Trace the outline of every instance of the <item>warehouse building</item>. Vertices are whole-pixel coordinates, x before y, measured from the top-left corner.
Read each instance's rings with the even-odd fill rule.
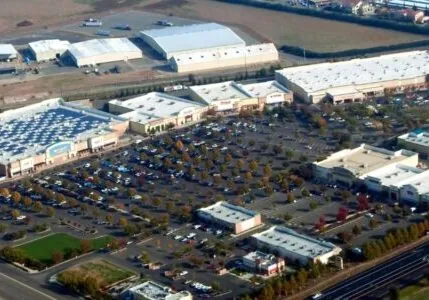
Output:
[[[245,47],[245,42],[229,28],[216,23],[206,23],[204,24],[197,24],[181,26],[173,26],[160,29],[153,29],[142,31],[140,32],[139,37],[152,48],[166,59],[169,59],[173,56],[185,53],[189,54],[206,50],[223,49],[237,47]]]
[[[264,253],[259,251],[256,251],[249,253],[242,258],[243,266],[251,272],[255,272],[262,275],[267,276],[271,276],[276,275],[284,271],[286,267],[285,262],[283,258],[274,256],[275,255]]]
[[[269,43],[267,44],[259,44],[255,45],[230,48],[218,48],[214,50],[207,50],[198,52],[177,54],[172,56],[170,60],[170,64],[175,71],[179,73],[187,73],[217,69],[236,68],[246,68],[258,65],[277,62],[279,59],[279,54],[274,44]]]
[[[374,3],[381,6],[386,7],[384,6],[391,7],[401,9],[410,8],[408,9],[419,10],[428,11],[429,9],[429,1],[425,0],[420,0],[414,1],[416,0],[374,0]]]
[[[415,131],[408,133],[402,135],[397,138],[397,141],[399,146],[409,150],[417,152],[421,155],[428,157],[429,155],[429,133],[425,131],[421,130],[415,130]]]
[[[111,113],[120,114],[120,117],[130,120],[130,129],[135,132],[142,134],[154,133],[164,131],[170,128],[181,127],[197,122],[202,119],[203,115],[208,109],[206,106],[187,100],[162,93],[154,92],[145,95],[130,99],[125,101],[113,100],[109,102],[109,110]]]
[[[70,159],[78,157],[116,145],[120,136],[124,134],[129,125],[127,120],[96,110],[65,102],[60,99],[50,99],[39,103],[12,110],[6,111],[0,114],[0,175],[10,177],[25,175],[44,168],[65,162]]]
[[[34,57],[37,62],[42,62],[52,60],[59,58],[66,52],[70,45],[71,44],[67,41],[55,39],[50,40],[42,40],[29,43],[30,50]]]
[[[418,166],[418,154],[407,150],[390,151],[385,149],[379,148],[364,144],[354,149],[345,149],[330,155],[328,158],[322,161],[313,163],[314,169],[314,176],[320,180],[332,183],[339,184],[343,186],[350,187],[364,179],[372,172],[387,166],[399,164],[414,167]]]
[[[264,107],[271,108],[281,106],[292,103],[293,99],[293,93],[285,87],[276,81],[264,81],[266,82],[261,82],[249,84],[239,84],[239,86],[254,98],[258,99],[259,104],[261,111]]]
[[[422,89],[427,87],[427,76],[429,73],[429,55],[427,51],[413,51],[400,53],[383,55],[376,57],[338,62],[307,65],[303,66],[286,68],[276,72],[276,80],[294,92],[295,96],[308,103],[318,103],[322,101],[331,102],[335,104],[343,103],[360,102],[369,97],[383,96],[387,92],[391,93],[403,91],[409,89]]]
[[[267,249],[271,252],[283,257],[292,262],[298,262],[302,265],[306,265],[310,262],[316,263],[318,261],[324,264],[328,263],[330,258],[338,255],[341,253],[342,249],[331,243],[304,235],[285,227],[279,226],[274,226],[267,230],[253,235],[252,234],[252,239],[255,245],[260,249],[262,248]]]
[[[125,291],[121,298],[121,299],[134,300],[192,300],[193,298],[191,292],[185,291],[175,292],[170,288],[159,283],[151,281],[147,281],[137,285],[130,288]]]
[[[70,56],[77,67],[92,66],[104,63],[120,61],[126,61],[134,59],[138,59],[143,57],[142,51],[127,38],[111,38],[107,39],[95,39],[72,44],[67,51],[67,55]]]
[[[212,205],[198,210],[198,217],[206,222],[214,224],[217,226],[225,228],[232,231],[235,234],[239,234],[252,229],[262,224],[261,217],[259,213],[246,209],[242,207],[233,205],[223,201],[221,201]]]
[[[14,46],[11,44],[0,44],[0,61],[10,61],[15,59],[18,57],[18,53]]]

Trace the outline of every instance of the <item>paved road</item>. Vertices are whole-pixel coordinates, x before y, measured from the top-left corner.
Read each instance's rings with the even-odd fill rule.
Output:
[[[369,294],[382,287],[387,285],[420,269],[429,266],[429,261],[425,260],[424,257],[429,255],[429,243],[425,243],[417,248],[395,257],[380,265],[378,265],[363,273],[345,280],[337,285],[329,289],[322,292],[322,297],[317,299],[359,299]]]

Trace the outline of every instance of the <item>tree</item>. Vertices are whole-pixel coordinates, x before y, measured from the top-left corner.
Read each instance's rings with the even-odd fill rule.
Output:
[[[21,199],[22,198],[20,193],[16,191],[14,191],[13,193],[12,191],[11,197],[15,205],[18,205]]]
[[[272,172],[271,166],[268,164],[264,166],[263,171],[264,176],[269,177],[271,176]]]
[[[130,189],[127,189],[127,196],[128,198],[132,198],[137,195],[137,193],[136,189],[132,188],[128,188]]]
[[[128,222],[126,218],[122,217],[119,219],[119,225],[122,229],[123,228],[128,225]]]
[[[256,171],[258,167],[258,162],[256,160],[252,160],[249,164],[248,168],[252,173]]]
[[[355,224],[352,230],[353,234],[358,235],[362,232],[362,230],[361,226],[360,226],[356,224],[356,226]]]
[[[346,207],[342,206],[343,207],[340,207],[337,213],[336,217],[337,221],[343,222],[344,221],[345,221],[348,215],[348,209]]]
[[[377,228],[378,222],[376,219],[373,218],[371,218],[369,222],[369,225],[371,229],[374,229],[376,226]]]
[[[0,188],[0,196],[7,198],[9,195],[10,197],[10,193],[9,189],[5,188]]]
[[[359,195],[357,199],[358,205],[358,209],[361,210],[365,210],[369,209],[369,204],[368,197],[367,195],[362,193],[362,194]]]
[[[13,210],[12,210],[10,214],[11,214],[12,218],[17,219],[21,214],[19,210],[15,209]]]
[[[308,197],[310,194],[310,192],[305,188],[304,187],[301,191],[301,195],[304,197]]]
[[[80,243],[80,252],[83,253],[87,253],[93,250],[93,246],[91,241],[89,240],[82,240]]]
[[[107,214],[109,215],[106,215],[105,219],[107,223],[112,224],[113,224],[114,219],[112,215],[111,214]]]
[[[32,199],[26,196],[23,199],[23,203],[26,208],[30,208],[33,202]]]
[[[38,213],[42,211],[43,210],[43,206],[41,202],[40,201],[36,201],[33,206],[33,210]]]
[[[152,200],[152,205],[156,207],[159,207],[162,201],[161,200],[159,197],[154,197]]]
[[[287,193],[287,202],[289,203],[293,203],[295,201],[295,197],[292,193],[288,192],[290,193]]]
[[[46,207],[46,216],[51,217],[53,217],[55,214],[55,210],[54,208],[49,206],[50,207]]]
[[[311,201],[309,205],[309,209],[312,210],[316,209],[318,205],[317,202]]]
[[[65,196],[62,194],[56,194],[56,197],[55,198],[57,203],[61,203],[65,201]]]
[[[295,152],[294,151],[290,149],[287,149],[284,151],[284,155],[286,160],[290,160],[295,156]]]
[[[51,260],[53,264],[54,265],[55,265],[62,262],[64,259],[64,254],[60,251],[54,251],[51,256]]]

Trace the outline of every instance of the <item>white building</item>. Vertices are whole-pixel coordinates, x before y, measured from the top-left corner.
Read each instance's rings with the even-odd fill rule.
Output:
[[[334,256],[339,255],[342,249],[331,243],[304,235],[285,227],[278,226],[274,226],[267,230],[253,235],[252,238],[259,249],[266,249],[275,254],[286,258],[291,262],[298,262],[303,265],[306,265],[310,261],[314,262],[319,261],[324,264],[328,263],[330,258]]]
[[[276,256],[258,251],[254,251],[242,257],[243,266],[252,272],[256,272],[268,276],[275,275],[282,272],[286,267],[284,259]]]
[[[412,51],[407,52],[383,55],[376,57],[338,62],[314,64],[302,66],[286,68],[276,72],[276,80],[281,83],[294,92],[296,96],[309,103],[317,103],[321,101],[331,101],[334,103],[341,103],[360,102],[368,97],[384,95],[385,91],[390,91],[395,92],[407,89],[418,89],[427,87],[427,76],[429,73],[429,55],[427,51]]]
[[[121,298],[129,300],[193,300],[192,294],[187,291],[176,292],[168,287],[152,281],[148,281],[143,283],[136,286],[132,287],[125,291]]]
[[[262,64],[277,62],[279,59],[279,54],[274,44],[270,43],[268,44],[259,44],[255,45],[230,48],[218,48],[214,50],[207,50],[190,53],[184,53],[173,55],[170,60],[171,65],[174,70],[179,73],[187,73],[217,69],[234,68],[246,68]]]
[[[393,7],[401,9],[408,8],[412,9],[416,9],[425,11],[429,10],[429,1],[425,0],[375,0],[374,3],[378,5],[384,6]]]
[[[208,108],[202,104],[162,93],[153,92],[145,95],[130,99],[125,101],[113,100],[109,102],[109,111],[118,114],[122,117],[130,120],[130,129],[141,134],[147,134],[153,131],[158,132],[166,130],[171,126],[176,127],[180,127],[199,121]]]
[[[329,157],[322,161],[313,163],[314,169],[314,176],[319,179],[325,181],[340,184],[348,187],[352,186],[360,180],[364,180],[370,173],[386,166],[400,164],[413,167],[418,166],[418,154],[407,150],[390,151],[385,149],[379,148],[364,144],[354,149],[345,149],[330,155]]]
[[[290,104],[293,100],[293,93],[285,87],[276,81],[266,81],[262,82],[247,84],[239,84],[239,86],[254,98],[258,98],[260,103],[264,104],[264,106],[270,108],[278,106],[282,106],[286,103]]]
[[[15,48],[12,44],[0,44],[0,61],[9,61],[17,58],[18,54],[17,50]]]
[[[42,40],[29,43],[29,47],[37,62],[42,62],[52,60],[61,56],[66,52],[70,44],[68,41],[61,40],[55,39],[50,40]]]
[[[252,211],[242,207],[233,205],[223,201],[221,201],[212,205],[198,210],[198,216],[206,222],[213,223],[218,226],[228,228],[226,229],[232,230],[234,234],[239,234],[252,229],[262,224],[261,217],[259,213]]]
[[[232,47],[241,47],[245,46],[245,42],[229,28],[216,23],[207,23],[203,24],[197,24],[181,26],[173,26],[160,29],[153,29],[142,31],[140,32],[139,37],[151,47],[165,58],[169,60],[172,56],[184,53],[189,53],[200,52],[206,50],[224,49]]]
[[[397,138],[398,144],[400,146],[409,150],[417,152],[422,155],[427,156],[429,156],[429,132],[426,132],[422,130],[415,130],[415,131],[408,133],[402,135]]]
[[[107,39],[95,39],[77,43],[71,44],[67,52],[74,62],[78,67],[87,66],[91,66],[104,63],[120,61],[125,61],[135,59],[143,58],[142,50],[126,38],[109,38]]]

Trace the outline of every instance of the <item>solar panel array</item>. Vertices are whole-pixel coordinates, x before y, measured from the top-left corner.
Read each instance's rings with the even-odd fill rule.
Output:
[[[105,128],[110,122],[108,118],[103,118],[86,114],[88,113],[73,110],[61,107],[57,107],[21,116],[0,123],[0,152],[3,157],[7,155],[8,157],[19,156],[27,152],[39,149],[45,149],[51,145],[58,142],[68,140],[73,140],[80,135],[95,130]]]

